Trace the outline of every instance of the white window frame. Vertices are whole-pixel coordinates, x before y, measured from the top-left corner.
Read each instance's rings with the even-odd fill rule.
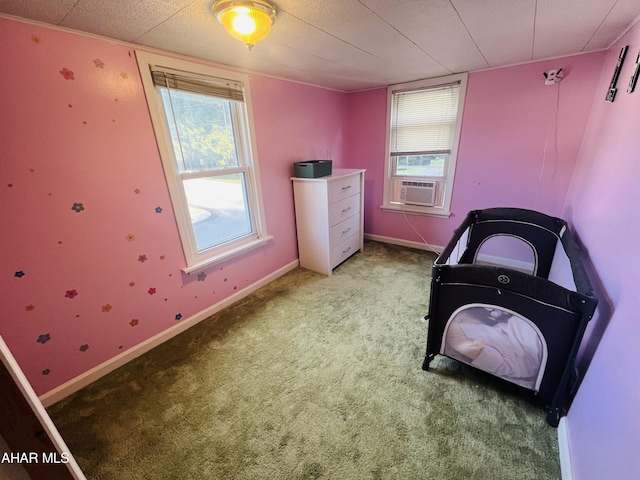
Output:
[[[135,51],[144,90],[162,162],[186,262],[183,272],[192,274],[261,246],[270,241],[273,237],[267,234],[261,190],[253,119],[249,77],[241,73],[224,70],[201,64],[141,51]],[[234,106],[234,127],[240,167],[223,170],[226,174],[243,173],[245,177],[246,194],[252,230],[249,234],[214,247],[198,252],[182,179],[199,178],[199,173],[180,173],[178,168],[160,93],[155,88],[149,66],[157,66],[192,74],[230,80],[243,85],[245,102],[241,105]]]
[[[394,212],[403,212],[447,217],[451,215],[451,202],[457,157],[463,114],[468,75],[467,73],[452,75],[416,81],[407,83],[392,85],[387,88],[387,105],[385,159],[385,174],[382,210]],[[391,155],[391,130],[394,92],[404,92],[435,88],[459,82],[460,86],[458,101],[458,108],[449,159],[445,166],[444,177],[426,177],[410,176],[404,177],[395,175],[395,161]],[[438,204],[434,206],[411,205],[402,203],[399,197],[397,184],[402,178],[414,182],[436,182]]]

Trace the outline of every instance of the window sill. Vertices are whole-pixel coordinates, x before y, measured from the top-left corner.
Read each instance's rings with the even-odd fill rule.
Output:
[[[214,265],[225,261],[262,246],[271,241],[274,237],[270,235],[258,238],[224,251],[219,254],[194,263],[192,265],[182,268],[182,271],[188,275],[191,275],[199,272]]]
[[[399,203],[382,204],[380,208],[385,211],[397,213],[415,214],[420,215],[425,215],[443,218],[448,218],[452,215],[450,212],[446,211],[442,208],[432,207],[423,207],[415,205],[407,205]]]

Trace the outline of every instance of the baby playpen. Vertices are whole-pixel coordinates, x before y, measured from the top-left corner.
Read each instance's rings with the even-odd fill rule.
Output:
[[[514,208],[493,208],[470,212],[433,265],[428,319],[429,323],[426,354],[422,369],[427,370],[436,354],[442,354],[512,383],[536,395],[546,410],[548,423],[556,427],[561,417],[567,413],[571,399],[571,388],[575,380],[575,359],[588,322],[592,318],[597,302],[576,245],[564,220],[533,211]]]

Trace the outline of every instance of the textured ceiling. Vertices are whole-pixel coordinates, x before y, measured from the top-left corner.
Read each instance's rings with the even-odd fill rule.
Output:
[[[353,91],[413,80],[532,61],[607,48],[640,16],[640,0],[273,0],[280,10],[270,35],[249,51],[239,42],[228,37],[211,12],[211,0],[0,0],[0,12],[67,28],[212,61],[252,71],[345,91]]]

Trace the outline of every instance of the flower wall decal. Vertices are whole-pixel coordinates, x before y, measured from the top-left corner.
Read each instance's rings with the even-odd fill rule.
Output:
[[[51,32],[45,27],[16,23],[10,34],[0,28],[0,41],[11,37],[14,31],[21,31],[22,41],[10,43],[21,62],[12,65],[12,74],[7,77],[8,85],[23,98],[39,82],[50,82],[55,95],[42,95],[42,101],[26,103],[17,98],[7,98],[9,108],[22,108],[26,119],[40,118],[55,124],[56,128],[39,130],[37,140],[26,146],[23,140],[10,139],[7,146],[23,154],[8,158],[7,171],[0,191],[5,194],[7,212],[15,212],[12,233],[26,237],[24,242],[6,242],[5,289],[3,301],[12,313],[0,322],[7,327],[7,339],[16,344],[19,355],[26,359],[25,372],[39,396],[61,385],[77,374],[90,370],[119,349],[130,348],[221,300],[210,295],[226,275],[235,283],[237,274],[217,272],[218,268],[187,276],[174,222],[166,223],[167,215],[174,216],[154,138],[140,138],[141,129],[151,129],[146,102],[134,60],[122,46],[96,40],[79,39],[69,32]],[[27,78],[43,77],[33,83],[21,82]],[[98,79],[116,80],[107,85]],[[104,302],[112,299],[116,305]]]
[[[59,71],[59,72],[64,78],[66,80],[74,80],[74,72],[70,70],[69,71],[66,67]]]

